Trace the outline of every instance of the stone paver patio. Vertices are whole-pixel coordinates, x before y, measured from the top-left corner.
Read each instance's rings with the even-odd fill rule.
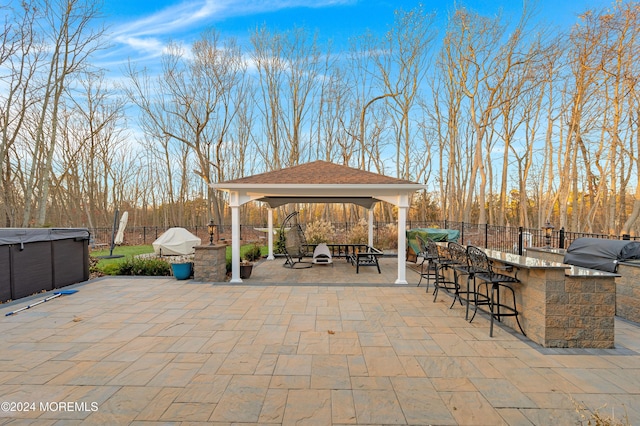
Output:
[[[392,258],[383,260],[383,275],[368,267],[359,274],[338,259],[334,268],[325,266],[297,272],[282,268],[280,260],[258,264],[251,279],[239,285],[177,281],[172,278],[103,278],[73,287],[80,290],[7,318],[4,314],[38,300],[46,295],[1,306],[0,389],[0,424],[231,424],[378,425],[382,424],[445,425],[460,424],[477,425],[586,424],[589,413],[576,407],[583,406],[619,420],[627,414],[630,424],[640,424],[640,326],[621,320],[616,320],[616,350],[544,349],[515,333],[498,326],[492,339],[488,335],[488,317],[479,317],[470,324],[464,320],[464,309],[458,305],[449,310],[450,298],[444,295],[434,303],[423,287],[416,287],[418,275],[408,269],[409,286],[392,285],[397,273]]]

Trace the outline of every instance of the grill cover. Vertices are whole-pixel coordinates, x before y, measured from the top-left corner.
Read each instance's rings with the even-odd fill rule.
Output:
[[[165,255],[187,255],[195,253],[195,247],[201,244],[201,239],[194,235],[184,228],[175,227],[169,229],[153,242],[152,245],[156,254]]]
[[[610,272],[616,272],[618,263],[635,259],[640,259],[640,242],[624,240],[613,240],[593,238],[577,238],[568,248],[564,258],[564,263],[573,265]]]

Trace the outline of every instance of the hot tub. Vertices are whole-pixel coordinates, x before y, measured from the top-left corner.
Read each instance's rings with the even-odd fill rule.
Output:
[[[88,243],[91,235],[87,229],[79,228],[0,228],[0,287],[0,301],[14,300],[43,291],[47,291],[84,281],[89,280],[89,266]]]

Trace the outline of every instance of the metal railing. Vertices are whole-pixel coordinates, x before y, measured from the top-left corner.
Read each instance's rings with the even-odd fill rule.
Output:
[[[505,252],[521,254],[526,247],[538,247],[567,248],[575,238],[585,237],[609,239],[615,239],[640,240],[640,237],[626,235],[620,236],[615,235],[569,232],[562,229],[552,231],[549,239],[545,238],[545,233],[543,229],[491,225],[487,224],[475,224],[442,220],[444,221],[407,221],[407,229],[424,228],[436,228],[458,230],[460,234],[459,242],[465,245],[472,244],[480,247],[489,248]],[[124,237],[124,245],[138,245],[151,244],[170,227],[146,226],[134,226],[125,228]],[[254,242],[266,241],[265,224],[253,225],[245,224],[240,226],[241,241]],[[111,247],[113,228],[91,228],[91,238],[90,247],[95,248]],[[343,240],[357,223],[342,222],[331,223],[336,231],[336,240]],[[388,224],[395,225],[397,222],[374,222],[374,246],[379,247]],[[206,225],[193,227],[183,226],[187,230],[201,239],[203,244],[208,243],[210,236]],[[231,240],[231,225],[219,226],[215,236],[218,240]],[[274,226],[274,230],[279,230],[279,226]],[[339,243],[344,241],[335,241]]]

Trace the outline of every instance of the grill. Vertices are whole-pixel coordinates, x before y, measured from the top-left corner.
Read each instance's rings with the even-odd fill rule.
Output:
[[[608,272],[617,272],[618,263],[640,259],[640,242],[624,240],[612,240],[593,238],[579,238],[574,240],[567,250],[564,259],[564,263]]]

